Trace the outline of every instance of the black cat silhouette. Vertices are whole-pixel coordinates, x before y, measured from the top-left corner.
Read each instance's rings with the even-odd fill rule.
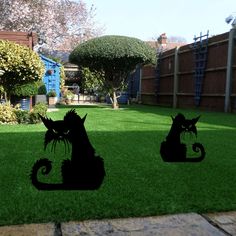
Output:
[[[203,160],[205,156],[205,150],[202,144],[198,143],[194,143],[192,146],[192,150],[195,152],[199,152],[200,150],[200,155],[199,157],[189,158],[186,157],[187,153],[187,149],[186,144],[182,143],[180,138],[181,134],[186,132],[195,134],[196,137],[197,135],[197,131],[196,124],[200,117],[195,118],[188,120],[190,119],[185,119],[184,115],[180,113],[174,118],[172,116],[172,120],[173,122],[171,128],[166,138],[166,141],[161,142],[160,153],[163,160],[163,161],[168,162],[199,162]]]
[[[45,135],[44,144],[44,150],[50,142],[52,145],[52,150],[56,148],[57,143],[63,142],[66,148],[70,143],[72,147],[71,159],[64,160],[61,167],[62,183],[45,183],[38,181],[37,175],[40,169],[43,175],[48,175],[52,168],[51,161],[45,158],[38,160],[34,165],[30,176],[33,185],[40,190],[94,190],[99,188],[103,181],[105,174],[103,159],[100,157],[95,155],[95,151],[90,142],[85,129],[84,124],[87,115],[81,119],[79,115],[73,110],[67,112],[63,120],[54,121],[50,119],[40,116],[46,128],[48,129]]]

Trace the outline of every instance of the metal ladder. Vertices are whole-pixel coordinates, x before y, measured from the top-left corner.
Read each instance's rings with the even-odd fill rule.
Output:
[[[195,105],[198,106],[200,105],[202,91],[203,81],[205,74],[206,65],[207,61],[208,49],[208,41],[209,31],[208,29],[207,34],[204,35],[203,36],[201,32],[199,37],[194,36],[194,45],[195,65],[195,71],[194,75],[195,83],[195,96],[194,101],[195,99]]]

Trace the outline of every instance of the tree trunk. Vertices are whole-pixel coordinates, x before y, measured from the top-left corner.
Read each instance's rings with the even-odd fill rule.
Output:
[[[119,107],[119,105],[117,100],[116,91],[113,91],[113,100],[112,105],[113,109],[118,109]]]

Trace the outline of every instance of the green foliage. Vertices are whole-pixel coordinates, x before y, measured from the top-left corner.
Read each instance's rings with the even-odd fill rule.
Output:
[[[47,94],[47,90],[45,84],[41,81],[38,85],[38,90],[37,94],[40,95],[46,95]]]
[[[0,86],[0,94],[3,94],[4,93],[4,89],[3,86]]]
[[[64,98],[73,99],[75,94],[69,90],[68,90],[64,92],[63,96]]]
[[[135,68],[139,64],[145,64],[156,63],[156,51],[146,43],[136,38],[127,37],[123,36],[103,36],[101,37],[95,38],[87,41],[79,45],[74,49],[70,55],[69,60],[73,63],[78,65],[81,67],[87,67],[93,71],[98,71],[104,75],[104,81],[103,86],[105,91],[106,90],[110,92],[108,93],[113,95],[112,103],[114,108],[118,108],[118,104],[116,94],[117,91],[122,91],[126,87],[127,83],[127,79],[129,75]]]
[[[3,40],[0,40],[0,70],[3,70],[4,72],[0,79],[0,83],[8,93],[9,93],[16,84],[24,84],[35,81],[41,80],[44,74],[44,65],[37,53],[30,49],[24,46],[11,42]]]
[[[17,119],[16,115],[14,111],[14,108],[8,103],[4,104],[0,104],[0,124],[10,123],[12,124],[17,123]]]
[[[25,110],[17,109],[15,109],[14,112],[16,116],[17,119],[17,123],[21,124],[25,124],[29,123],[30,119],[29,118],[29,112]]]
[[[81,85],[82,89],[89,91],[91,90],[102,93],[103,92],[107,92],[105,86],[105,79],[103,73],[98,71],[90,71],[89,68],[85,67],[83,69],[82,67],[81,73],[82,77],[81,78]]]
[[[40,102],[41,103],[37,103],[34,107],[33,109],[29,114],[29,123],[32,123],[33,124],[41,122],[41,120],[39,116],[40,113],[40,115],[45,117],[46,115],[47,110],[48,106],[44,103]]]
[[[37,83],[33,82],[25,84],[18,84],[14,85],[14,86],[11,91],[10,93],[13,95],[20,97],[27,97],[36,95],[38,92],[38,87]]]
[[[69,58],[70,62],[86,67],[88,67],[91,69],[108,71],[112,70],[116,72],[126,71],[130,71],[134,69],[137,64],[142,63],[146,64],[151,63],[156,64],[156,53],[154,49],[144,42],[136,38],[127,37],[123,36],[102,36],[87,41],[77,46],[71,53]]]
[[[53,90],[52,90],[48,92],[47,96],[50,97],[56,97],[56,92]]]
[[[47,105],[44,103],[38,103],[34,106],[33,110],[29,112],[30,111],[21,110],[19,106],[14,107],[7,103],[5,104],[0,104],[0,124],[17,124],[15,123],[22,124],[35,124],[41,122],[39,115],[46,116],[47,109]]]

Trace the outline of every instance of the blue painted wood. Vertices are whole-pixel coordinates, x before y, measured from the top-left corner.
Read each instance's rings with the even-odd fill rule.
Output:
[[[136,98],[138,93],[139,93],[140,87],[140,79],[141,67],[139,64],[136,68],[135,72],[130,75],[128,79],[128,89],[127,87],[128,96],[132,98]]]
[[[61,64],[58,63],[42,55],[40,55],[40,57],[43,62],[45,66],[45,73],[43,79],[43,83],[44,81],[47,91],[47,93],[52,90],[56,91],[57,96],[59,99],[60,95],[60,70]]]

